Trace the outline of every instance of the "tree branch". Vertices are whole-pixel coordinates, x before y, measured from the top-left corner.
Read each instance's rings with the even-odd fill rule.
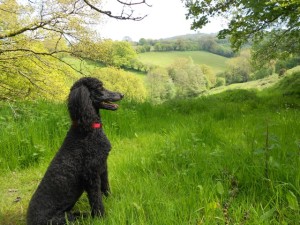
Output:
[[[53,17],[52,19],[45,21],[43,21],[36,23],[31,24],[20,29],[9,33],[7,34],[0,34],[0,40],[3,39],[7,38],[14,37],[23,33],[27,31],[34,31],[40,28],[42,28],[47,25],[51,23],[53,21]],[[57,19],[56,17],[55,19]]]
[[[73,66],[65,61],[56,56],[55,55],[59,53],[68,53],[70,54],[75,52],[66,51],[64,50],[58,51],[54,51],[49,53],[47,52],[37,52],[30,49],[15,49],[11,50],[0,51],[0,54],[4,52],[26,52],[33,53],[31,54],[38,56],[36,55],[49,56],[63,63],[68,66],[75,71],[83,75],[87,75],[81,71],[77,69]]]
[[[100,9],[92,4],[87,0],[83,0],[84,2],[94,10],[98,12],[106,15],[112,18],[114,18],[120,20],[127,20],[140,21],[144,19],[147,15],[140,17],[132,17],[132,13],[126,16],[122,15],[124,14],[122,11],[121,15],[117,16],[118,15],[112,15],[111,11],[104,11]],[[142,2],[138,3],[140,4],[144,3]],[[136,3],[131,3],[131,5],[132,5]],[[130,6],[130,3],[126,3],[129,4]],[[122,1],[121,3],[123,4]],[[120,2],[119,0],[118,2]]]
[[[124,5],[130,6],[144,4],[148,6],[148,7],[152,7],[153,6],[149,4],[145,1],[147,0],[145,0],[138,2],[133,3],[131,2],[129,3],[118,0],[117,0],[118,2]]]
[[[8,52],[27,52],[31,53],[35,55],[42,55],[49,56],[60,53],[72,53],[69,51],[64,50],[49,52],[37,52],[30,49],[26,49],[20,48],[18,49],[14,49],[0,50],[0,54]]]

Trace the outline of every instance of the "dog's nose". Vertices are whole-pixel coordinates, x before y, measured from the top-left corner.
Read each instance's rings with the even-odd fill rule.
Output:
[[[120,93],[121,98],[125,97],[123,96],[125,95]]]

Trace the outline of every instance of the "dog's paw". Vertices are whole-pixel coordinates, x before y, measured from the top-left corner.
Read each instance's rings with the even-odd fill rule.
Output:
[[[79,218],[83,219],[86,218],[90,216],[90,213],[86,212],[75,211],[74,213],[73,211],[73,214],[76,219],[81,219]]]
[[[98,210],[92,210],[92,214],[91,212],[92,217],[103,217],[105,213],[104,210],[105,209],[100,209]]]

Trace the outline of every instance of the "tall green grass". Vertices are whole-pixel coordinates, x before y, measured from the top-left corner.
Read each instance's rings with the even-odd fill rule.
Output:
[[[0,171],[12,171],[18,169],[22,169],[36,164],[41,162],[56,151],[62,140],[68,127],[68,114],[65,105],[46,102],[26,102],[22,103],[14,103],[7,104],[1,103],[0,112],[0,141],[1,145],[0,164]]]
[[[138,104],[124,101],[117,112],[102,111],[102,115],[105,131],[113,146],[109,159],[109,173],[112,191],[112,195],[104,201],[107,215],[102,219],[87,219],[79,221],[78,224],[216,224],[299,224],[300,218],[299,202],[300,194],[300,111],[300,102],[298,97],[291,95],[278,95],[274,97],[268,92],[261,93],[245,90],[236,90],[197,99],[171,101],[162,105],[154,106],[148,103]],[[39,102],[11,106],[6,104],[1,107],[1,162],[0,167],[2,172],[0,184],[0,224],[24,224],[24,217],[29,199],[42,176],[49,162],[61,144],[69,125],[68,115],[64,104],[58,105]],[[88,200],[84,195],[75,207],[82,211],[89,211]],[[14,202],[17,197],[21,197],[22,201]]]

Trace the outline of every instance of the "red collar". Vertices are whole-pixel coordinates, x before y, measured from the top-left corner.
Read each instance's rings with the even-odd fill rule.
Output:
[[[97,122],[93,122],[95,123],[92,123],[91,127],[95,129],[99,129],[102,128],[103,124]],[[76,126],[78,125],[76,121],[73,121],[73,126],[77,127]]]
[[[102,124],[100,123],[93,123],[92,126],[92,128],[97,129],[98,129],[102,128]]]

